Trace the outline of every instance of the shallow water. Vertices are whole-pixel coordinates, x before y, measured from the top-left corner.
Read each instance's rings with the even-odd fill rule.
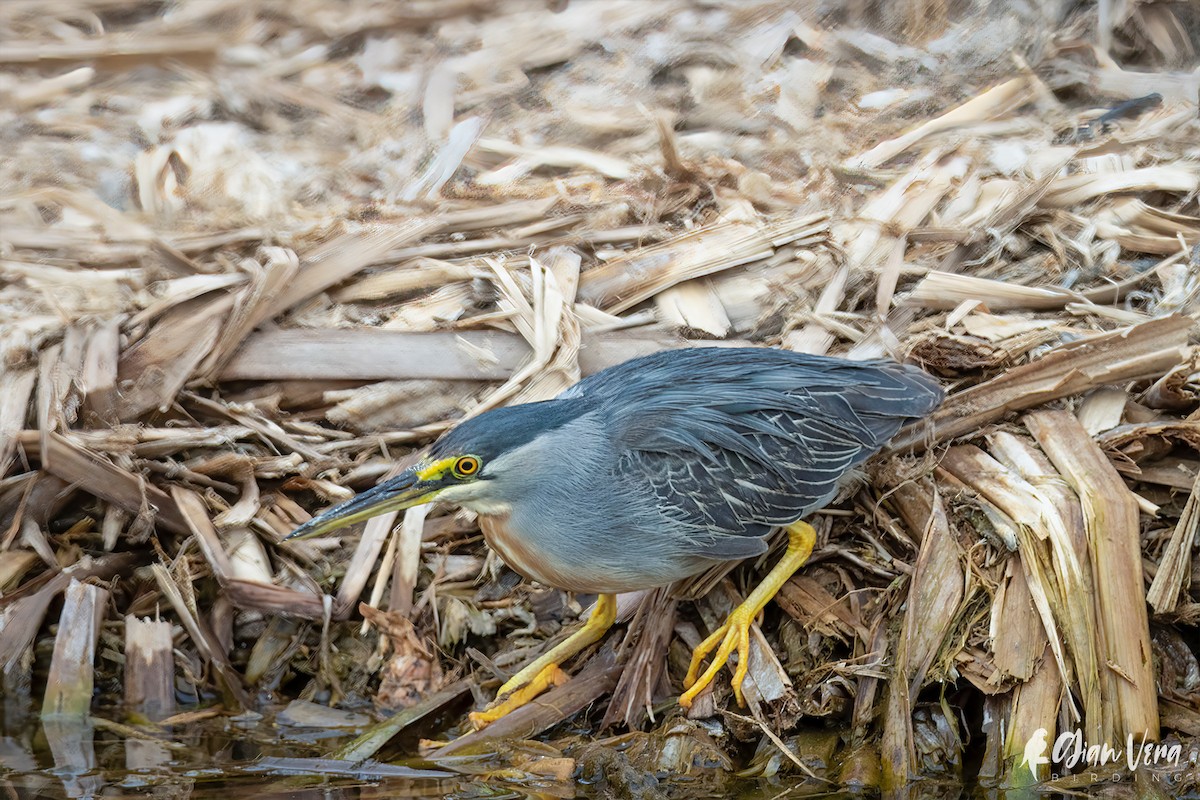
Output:
[[[457,774],[423,763],[348,764],[319,757],[350,738],[349,733],[294,729],[265,719],[241,720],[219,717],[162,729],[154,734],[148,726],[132,727],[97,717],[86,723],[39,721],[33,713],[21,713],[19,725],[0,726],[0,798],[99,798],[144,797],[234,800],[238,798],[345,799],[428,797],[473,798],[611,796],[608,787],[603,791],[573,777],[567,781],[512,769],[510,764],[477,761],[469,766],[474,775]],[[629,787],[628,797],[730,797],[728,784],[720,790],[694,778],[675,783],[661,775],[646,783]],[[792,792],[800,786],[752,780],[737,788],[735,795],[748,798],[808,795]]]
[[[462,777],[442,770],[434,772],[390,765],[344,765],[312,758],[344,741],[351,734],[290,730],[262,719],[241,721],[220,717],[155,730],[147,726],[115,726],[100,717],[85,723],[40,721],[32,714],[19,714],[20,724],[0,725],[0,798],[109,798],[150,796],[164,798],[335,798],[497,796],[464,794]]]
[[[85,722],[40,721],[34,711],[0,699],[0,800],[143,797],[236,800],[243,798],[288,798],[292,800],[369,800],[373,798],[526,798],[616,797],[643,800],[659,798],[737,798],[741,800],[782,800],[789,797],[858,798],[878,796],[872,792],[850,792],[823,779],[774,778],[734,779],[722,771],[680,776],[615,769],[604,759],[557,774],[514,767],[513,750],[456,761],[454,772],[420,759],[354,764],[321,757],[353,737],[353,732],[290,726],[269,715],[239,719],[221,715],[164,728],[127,725],[102,716]],[[929,781],[894,796],[906,799],[970,797],[1021,800],[1053,796],[1029,792],[990,792],[951,783]],[[1128,783],[1094,787],[1089,794],[1115,798],[1143,796],[1136,786]]]

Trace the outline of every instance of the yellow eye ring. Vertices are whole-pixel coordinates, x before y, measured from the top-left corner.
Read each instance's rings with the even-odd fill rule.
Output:
[[[462,478],[471,476],[478,472],[481,466],[479,459],[473,456],[463,456],[456,460],[453,467],[453,471],[456,476]]]

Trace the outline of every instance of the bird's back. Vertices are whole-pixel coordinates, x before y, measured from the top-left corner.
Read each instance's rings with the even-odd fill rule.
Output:
[[[663,519],[683,531],[694,554],[713,559],[747,557],[764,549],[760,537],[773,527],[797,521],[830,501],[847,473],[881,448],[906,423],[926,416],[941,403],[942,389],[920,370],[890,361],[850,361],[765,348],[696,348],[666,351],[629,361],[585,379],[562,396],[588,405],[601,418],[618,452],[614,478],[649,499]]]

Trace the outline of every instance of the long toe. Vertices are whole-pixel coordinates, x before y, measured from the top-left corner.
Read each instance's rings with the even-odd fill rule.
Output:
[[[729,625],[728,620],[717,629],[694,649],[687,674],[684,680],[684,689],[690,689],[700,677],[706,657],[724,641]]]
[[[544,667],[533,679],[510,694],[500,702],[494,703],[483,711],[470,713],[468,718],[477,731],[481,729],[528,703],[549,688],[562,685],[571,678],[558,665],[552,663]]]
[[[733,675],[733,693],[737,695],[739,705],[746,705],[742,695],[742,682],[745,678],[745,665],[750,661],[750,628],[758,614],[757,609],[746,607],[744,603],[732,612],[721,626],[713,634],[698,645],[692,657],[692,666],[684,683],[689,689],[679,696],[679,704],[688,709],[716,677],[728,662],[734,650],[738,650],[738,669]],[[699,678],[692,679],[692,675],[700,666],[716,642],[720,643],[707,668]]]

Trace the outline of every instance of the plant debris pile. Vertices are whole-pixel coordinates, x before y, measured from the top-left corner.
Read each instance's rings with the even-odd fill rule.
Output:
[[[366,732],[328,763],[420,755],[443,769],[556,787],[672,772],[706,776],[716,794],[748,776],[892,788],[919,776],[1023,785],[1050,774],[1022,762],[1038,729],[1124,744],[1128,733],[1195,750],[1200,732],[1200,558],[1200,129],[1199,10],[1186,3],[1086,4],[925,3],[611,2],[7,0],[0,9],[0,506],[0,689],[10,716],[22,703],[49,716],[135,718],[144,737],[204,714]],[[713,342],[745,342],[855,358],[888,356],[920,364],[948,387],[947,403],[872,462],[864,479],[813,521],[819,540],[811,562],[785,585],[754,632],[745,709],[736,706],[725,673],[686,715],[674,705],[691,650],[758,581],[781,551],[665,589],[620,597],[619,625],[542,701],[472,734],[464,720],[505,678],[571,630],[592,600],[525,582],[487,550],[472,515],[449,505],[413,509],[315,540],[281,541],[316,512],[390,476],[458,420],[500,405],[550,398],[584,376],[641,353]],[[1055,782],[1063,790],[1110,778],[1120,764]]]

